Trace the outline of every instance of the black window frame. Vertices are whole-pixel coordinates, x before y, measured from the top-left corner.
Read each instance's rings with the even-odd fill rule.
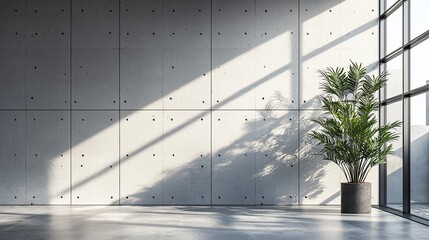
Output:
[[[402,116],[403,124],[403,137],[402,141],[403,149],[403,179],[402,194],[403,210],[401,211],[387,206],[387,171],[386,164],[381,164],[379,168],[379,204],[377,208],[403,217],[429,226],[429,219],[422,218],[411,214],[411,181],[410,144],[410,105],[411,97],[424,93],[429,93],[429,84],[415,89],[410,90],[410,50],[414,47],[426,40],[429,41],[429,29],[413,39],[410,39],[410,3],[414,0],[398,0],[386,10],[386,0],[379,0],[379,73],[386,71],[386,63],[398,56],[402,55],[402,80],[403,88],[402,93],[395,96],[390,97],[386,99],[386,94],[383,90],[379,92],[380,106],[379,117],[380,121],[379,124],[382,125],[386,123],[386,111],[383,111],[381,106],[387,106],[396,102],[401,101],[403,106]],[[387,36],[386,27],[386,19],[397,11],[402,8],[402,46],[388,53],[386,51],[386,40]]]

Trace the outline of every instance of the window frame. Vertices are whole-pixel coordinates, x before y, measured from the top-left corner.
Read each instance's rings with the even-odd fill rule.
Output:
[[[386,111],[382,111],[380,106],[386,106],[401,101],[403,106],[402,116],[403,122],[402,128],[403,136],[402,142],[403,148],[403,165],[402,169],[403,173],[403,207],[402,211],[391,208],[387,206],[387,169],[386,164],[381,164],[379,168],[379,204],[378,208],[392,213],[421,223],[429,226],[429,219],[422,218],[411,214],[411,184],[410,141],[410,113],[410,105],[411,97],[424,93],[429,93],[429,84],[415,89],[410,89],[410,50],[414,47],[426,40],[429,41],[429,29],[413,39],[410,39],[410,3],[413,0],[398,0],[386,10],[386,0],[379,0],[379,7],[379,73],[386,71],[386,63],[398,56],[403,55],[402,67],[403,71],[402,76],[402,81],[403,89],[401,94],[386,98],[386,92],[382,89],[379,94],[380,104],[379,112],[380,126],[386,123]],[[402,46],[388,53],[386,51],[386,40],[387,36],[386,27],[386,19],[395,12],[402,7]]]

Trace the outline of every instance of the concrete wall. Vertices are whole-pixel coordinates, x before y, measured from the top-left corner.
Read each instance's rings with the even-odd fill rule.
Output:
[[[0,204],[205,204],[339,204],[340,181],[344,181],[337,167],[316,157],[307,134],[313,128],[308,119],[319,114],[317,100],[319,79],[316,70],[330,66],[347,66],[350,59],[364,63],[370,71],[377,72],[378,33],[377,18],[379,1],[373,0],[179,0],[0,0]],[[377,203],[377,173],[376,168],[368,180],[373,182],[373,201]]]

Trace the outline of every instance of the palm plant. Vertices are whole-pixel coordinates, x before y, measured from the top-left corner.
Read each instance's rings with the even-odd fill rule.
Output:
[[[351,63],[347,72],[342,68],[335,68],[330,67],[325,70],[318,70],[322,78],[321,88],[324,93],[321,97],[322,107],[325,115],[311,120],[322,127],[320,131],[312,131],[309,135],[317,140],[317,148],[325,160],[332,161],[340,167],[346,178],[349,183],[360,183],[364,182],[372,167],[384,163],[387,155],[392,153],[392,146],[391,142],[397,139],[399,135],[392,130],[401,126],[401,122],[397,121],[389,123],[379,127],[377,122],[376,115],[378,108],[378,102],[375,95],[385,83],[388,75],[384,72],[377,76],[370,76],[366,74],[366,69],[360,64],[352,62]]]

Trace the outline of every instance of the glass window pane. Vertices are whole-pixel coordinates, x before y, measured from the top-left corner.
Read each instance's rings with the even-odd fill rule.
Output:
[[[393,14],[386,18],[386,54],[388,54],[400,47],[402,46],[403,39],[402,38],[402,6],[396,10]]]
[[[402,190],[403,174],[402,170],[403,164],[402,132],[402,128],[400,128],[395,131],[400,134],[400,138],[392,143],[393,147],[392,151],[394,152],[393,155],[389,155],[387,158],[387,162],[386,166],[387,170],[387,204],[388,206],[402,211]],[[399,101],[386,106],[386,122],[402,121],[402,101]]]
[[[412,39],[418,36],[429,29],[429,19],[428,15],[429,7],[429,1],[427,0],[414,0],[410,1],[410,23],[411,39]]]
[[[411,99],[411,119],[410,138],[411,142],[410,152],[411,162],[410,160],[411,168],[411,213],[425,218],[429,218],[429,142],[429,93],[425,93],[416,96]]]
[[[411,66],[410,68],[411,84],[411,89],[423,86],[429,84],[428,58],[429,54],[429,40],[426,40],[410,50],[411,58],[410,62]]]
[[[398,1],[399,0],[385,0],[386,2],[386,10],[391,7],[394,3]]]
[[[388,73],[388,80],[384,89],[384,90],[386,94],[386,98],[389,98],[397,95],[402,94],[402,55],[400,55],[386,63],[386,70]]]

